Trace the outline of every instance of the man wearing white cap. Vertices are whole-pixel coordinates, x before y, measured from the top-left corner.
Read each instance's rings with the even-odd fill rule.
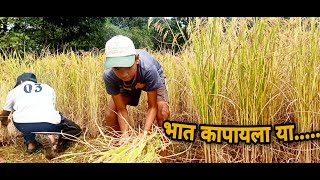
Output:
[[[141,91],[147,91],[148,107],[144,127],[144,136],[151,130],[153,124],[157,119],[157,124],[161,127],[164,120],[169,120],[170,116],[168,94],[166,79],[162,67],[158,61],[152,57],[149,53],[144,50],[138,49],[136,50],[133,41],[126,36],[118,35],[108,40],[105,46],[106,60],[104,66],[104,81],[106,86],[106,90],[112,97],[106,110],[106,121],[107,125],[117,131],[120,131],[125,134],[129,131],[129,126],[125,120],[129,119],[126,105],[137,106],[139,102]]]

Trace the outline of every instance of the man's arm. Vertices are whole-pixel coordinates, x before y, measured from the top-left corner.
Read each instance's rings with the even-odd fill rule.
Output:
[[[119,117],[118,118],[119,125],[122,132],[125,133],[129,130],[129,126],[126,121],[129,121],[128,110],[127,112],[126,106],[124,102],[124,100],[121,94],[117,94],[119,95],[112,95],[113,100],[115,104],[117,111]]]
[[[7,126],[9,123],[9,121],[8,116],[9,116],[11,112],[10,111],[2,110],[1,114],[0,115],[0,119],[2,127],[3,126]]]
[[[155,119],[157,114],[157,90],[153,90],[151,91],[147,91],[148,104],[148,108],[146,116],[145,126],[144,127],[144,131],[148,131],[150,130]]]

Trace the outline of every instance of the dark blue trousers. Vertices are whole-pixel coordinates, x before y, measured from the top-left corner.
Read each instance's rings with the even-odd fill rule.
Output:
[[[72,121],[67,119],[60,112],[61,118],[61,123],[59,124],[53,124],[44,122],[38,123],[17,123],[13,121],[14,124],[17,129],[23,134],[26,145],[30,142],[36,142],[35,137],[37,132],[56,132],[61,133],[61,132],[72,135],[78,137],[80,136],[82,131],[79,125]]]

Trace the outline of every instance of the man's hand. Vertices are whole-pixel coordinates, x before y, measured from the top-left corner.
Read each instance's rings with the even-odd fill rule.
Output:
[[[6,127],[9,123],[10,122],[8,116],[10,115],[10,111],[1,110],[3,111],[0,113],[0,117],[1,125]]]
[[[118,146],[120,146],[124,145],[128,143],[130,139],[128,132],[124,132],[121,136],[119,140]]]
[[[153,122],[155,121],[158,110],[157,99],[157,90],[153,90],[151,91],[147,91],[148,103],[148,109],[146,115],[144,130],[146,130],[148,131],[152,129]]]
[[[1,121],[1,126],[7,127],[9,123],[9,119],[7,117],[6,120]]]

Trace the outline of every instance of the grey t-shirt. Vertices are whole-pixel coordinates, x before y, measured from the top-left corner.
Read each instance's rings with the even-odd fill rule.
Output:
[[[131,84],[131,86],[125,86],[123,81],[116,76],[112,70],[112,68],[106,69],[104,71],[104,76],[103,76],[106,88],[107,93],[111,95],[116,95],[125,91],[140,91],[142,90],[147,91],[154,90],[160,88],[163,84],[164,75],[163,70],[159,62],[150,55],[147,51],[139,49],[135,50],[139,55],[139,62],[137,70],[138,70],[136,81]]]

